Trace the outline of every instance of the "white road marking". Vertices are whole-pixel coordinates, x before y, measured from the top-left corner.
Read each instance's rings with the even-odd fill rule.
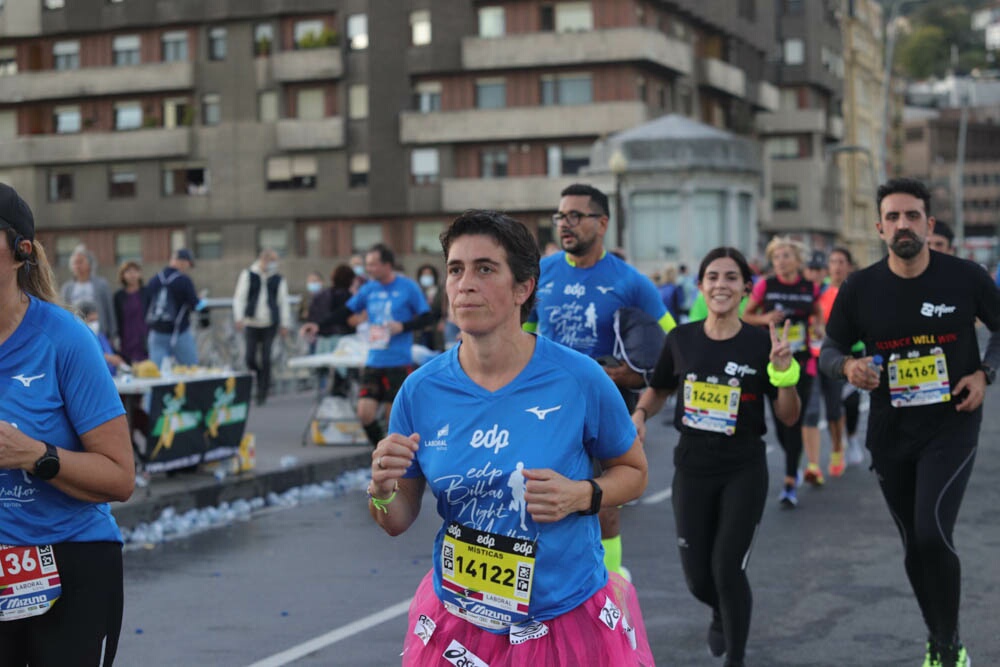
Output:
[[[307,655],[408,612],[412,598],[396,604],[381,611],[360,619],[303,643],[254,663],[248,667],[283,667]]]
[[[668,487],[664,490],[647,496],[643,496],[640,502],[643,504],[653,504],[662,502],[671,498],[672,496],[672,487]]]

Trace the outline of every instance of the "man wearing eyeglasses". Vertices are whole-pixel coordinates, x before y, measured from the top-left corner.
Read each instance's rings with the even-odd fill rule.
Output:
[[[635,406],[637,395],[633,390],[644,387],[643,376],[614,359],[614,314],[622,307],[637,307],[657,320],[665,332],[675,327],[675,321],[667,311],[652,280],[604,248],[604,236],[609,224],[607,195],[589,185],[574,183],[562,191],[558,210],[552,217],[562,251],[542,258],[536,307],[523,328],[572,348],[597,360],[619,388],[630,413]],[[606,567],[629,578],[628,572],[621,566],[620,509],[601,509],[600,518]]]

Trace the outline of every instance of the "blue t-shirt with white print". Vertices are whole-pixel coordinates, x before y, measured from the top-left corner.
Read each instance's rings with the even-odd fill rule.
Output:
[[[633,444],[637,432],[614,384],[595,362],[574,351],[538,336],[530,363],[506,386],[492,393],[471,381],[457,360],[461,344],[417,369],[404,383],[392,407],[389,432],[421,435],[417,456],[405,476],[425,478],[436,499],[438,513],[444,520],[434,542],[434,585],[439,598],[442,594],[442,544],[447,527],[452,521],[482,531],[538,542],[529,616],[537,620],[550,619],[577,607],[607,583],[598,517],[573,514],[556,523],[535,523],[524,506],[522,469],[551,469],[573,480],[592,478],[592,458],[607,459],[625,454]]]
[[[79,436],[124,413],[123,405],[95,337],[82,321],[61,307],[32,297],[23,320],[14,332],[0,347],[0,420],[8,421],[29,436],[62,449],[83,451]],[[76,499],[22,470],[0,469],[0,544],[35,545],[88,541],[122,541],[121,534],[107,503],[95,503]]]
[[[405,331],[390,337],[384,329],[385,324],[390,321],[404,323],[429,310],[426,299],[419,287],[414,281],[398,274],[387,286],[375,280],[367,281],[345,305],[354,313],[368,311],[369,348],[366,366],[384,369],[412,365],[413,332]]]
[[[613,354],[615,339],[613,325],[615,312],[622,307],[637,307],[659,321],[667,311],[653,282],[630,265],[611,253],[607,253],[591,267],[581,269],[569,263],[565,252],[559,252],[541,260],[536,306],[528,322],[537,322],[537,333],[593,358]]]

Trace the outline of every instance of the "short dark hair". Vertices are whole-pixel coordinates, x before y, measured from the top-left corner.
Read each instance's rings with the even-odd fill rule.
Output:
[[[347,289],[351,286],[356,276],[352,268],[346,264],[339,264],[333,271],[330,276],[332,284],[334,288]]]
[[[573,196],[587,196],[602,215],[608,216],[610,211],[608,198],[603,192],[588,184],[577,184],[568,185],[561,193],[560,197]]]
[[[491,237],[504,248],[507,256],[507,262],[516,283],[524,283],[534,278],[536,284],[528,298],[521,307],[521,322],[525,322],[534,307],[538,280],[540,273],[540,252],[535,238],[522,223],[500,212],[489,210],[473,210],[466,211],[456,218],[440,236],[441,243],[446,263],[452,243],[458,238],[467,235],[481,235]]]
[[[916,179],[910,178],[897,178],[880,185],[877,191],[877,213],[880,220],[881,218],[881,203],[885,197],[896,193],[908,194],[922,200],[924,204],[924,212],[926,216],[931,216],[931,195],[929,190],[924,183]]]
[[[949,223],[939,219],[935,219],[935,222],[932,234],[942,236],[947,240],[949,247],[953,245],[955,234]]]
[[[388,246],[383,243],[377,243],[370,247],[366,254],[374,253],[378,253],[380,261],[391,265],[395,267],[395,257],[393,251]]]
[[[421,272],[422,274],[425,270],[429,270],[433,276],[435,285],[439,283],[439,273],[437,269],[434,265],[428,264],[422,264],[416,271],[414,275],[419,279]]]
[[[851,253],[846,247],[840,246],[835,246],[830,252],[831,256],[836,253],[842,254],[850,266],[854,266],[853,258]]]
[[[708,252],[702,260],[699,267],[697,279],[698,283],[700,284],[709,265],[717,259],[724,258],[730,258],[734,260],[739,268],[746,287],[746,291],[749,291],[753,281],[753,272],[743,254],[738,249],[731,247],[725,246],[715,248]]]

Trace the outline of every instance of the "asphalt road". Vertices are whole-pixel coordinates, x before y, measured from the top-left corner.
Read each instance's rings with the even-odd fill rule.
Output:
[[[431,502],[426,501],[417,523],[405,535],[390,539],[372,524],[361,492],[336,499],[258,515],[248,522],[126,554],[126,608],[118,663],[127,666],[279,667],[283,665],[373,667],[396,665],[406,629],[405,606],[421,577],[430,567],[431,541],[438,522]],[[774,445],[768,455],[772,491],[748,570],[756,601],[746,663],[752,667],[921,665],[925,631],[902,568],[902,547],[871,472],[857,466],[819,490],[803,489],[798,511],[780,510],[776,501],[784,456]],[[669,495],[672,474],[671,451],[677,435],[656,416],[647,447],[652,476],[645,498],[623,512],[624,556],[635,580],[657,665],[720,665],[722,661],[709,657],[704,640],[710,612],[688,593],[678,561]],[[1000,389],[991,387],[979,453],[954,537],[963,561],[962,636],[977,666],[1000,665],[1000,639],[995,611],[1000,605],[1000,533],[995,512],[1000,503],[1000,433]]]

